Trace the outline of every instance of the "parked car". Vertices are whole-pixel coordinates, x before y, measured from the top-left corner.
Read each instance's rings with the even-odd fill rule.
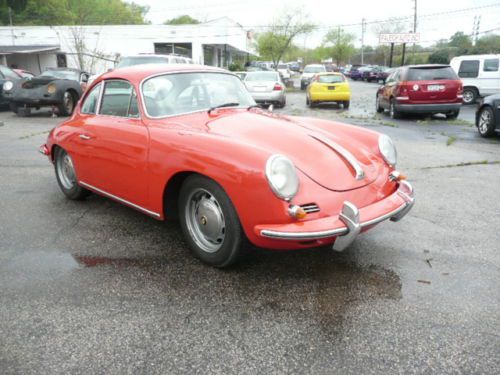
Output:
[[[312,81],[307,88],[306,99],[306,104],[311,107],[315,106],[316,104],[330,102],[335,102],[339,104],[342,104],[344,109],[349,108],[351,93],[349,83],[343,74],[332,72],[326,73],[319,73],[315,75]]]
[[[72,118],[55,127],[39,150],[53,163],[59,188],[70,199],[82,199],[92,192],[108,197],[159,220],[177,217],[187,245],[198,258],[215,267],[226,267],[235,261],[246,242],[269,249],[299,249],[329,245],[340,251],[348,247],[359,234],[386,220],[398,221],[406,215],[414,203],[413,188],[396,170],[396,150],[389,137],[363,128],[316,118],[299,118],[277,115],[254,106],[255,102],[236,76],[220,68],[192,65],[176,66],[144,65],[117,70],[100,76],[87,91]]]
[[[255,101],[260,104],[268,105],[272,104],[281,108],[286,105],[286,87],[280,77],[279,73],[275,71],[262,71],[260,72],[248,72],[244,80],[244,83],[247,89]]]
[[[479,134],[483,137],[489,137],[493,136],[496,132],[500,132],[500,94],[497,94],[486,97],[480,101],[478,108],[476,112],[476,126],[478,129]]]
[[[293,74],[288,67],[288,65],[284,64],[278,64],[278,66],[277,70],[281,75],[281,77],[285,80],[290,80]]]
[[[363,70],[367,68],[366,66],[354,66],[350,68],[348,75],[352,80],[361,80],[363,77]]]
[[[31,78],[35,76],[34,74],[29,71],[22,69],[11,69],[16,73],[22,78]]]
[[[495,55],[476,55],[460,56],[452,58],[450,65],[460,78],[463,84],[463,104],[474,104],[479,97],[495,94],[500,94],[500,73],[499,64],[500,54]]]
[[[121,68],[131,66],[146,64],[193,64],[193,60],[191,58],[175,54],[162,54],[142,53],[144,54],[131,55],[123,56],[115,66],[115,68]],[[93,82],[99,75],[97,74],[89,77],[89,84]]]
[[[13,70],[4,65],[0,65],[0,106],[5,107],[9,105],[9,100],[8,95],[6,96],[3,89],[5,82],[11,82],[6,87],[14,86],[15,82],[19,81],[21,79],[20,75]]]
[[[315,74],[319,73],[326,72],[326,69],[324,65],[320,64],[309,64],[311,65],[306,65],[306,66],[303,71],[301,78],[301,90],[306,90],[304,89],[308,86],[312,79]]]
[[[443,113],[448,118],[452,119],[458,117],[462,100],[462,83],[451,67],[448,65],[428,64],[430,65],[413,65],[396,68],[393,73],[389,75],[384,85],[379,88],[376,95],[376,110],[380,113],[388,108],[391,118],[398,118],[402,113],[417,113],[430,114]]]
[[[297,72],[299,72],[301,68],[301,64],[297,62],[289,62],[288,65],[290,70]]]
[[[19,107],[30,108],[38,108],[48,106],[57,107],[59,115],[68,116],[72,114],[77,102],[85,90],[89,77],[89,73],[77,69],[65,68],[49,68],[40,75],[33,78],[27,78],[15,81],[6,81],[3,85],[4,96],[8,99],[12,111],[19,115]]]
[[[362,75],[361,79],[368,82],[375,81],[377,78],[378,70],[378,66],[370,66],[361,70],[361,75]]]
[[[390,73],[392,73],[394,69],[392,68],[387,67],[383,66],[379,66],[376,72],[376,82],[380,82],[381,80],[384,84],[386,80]]]

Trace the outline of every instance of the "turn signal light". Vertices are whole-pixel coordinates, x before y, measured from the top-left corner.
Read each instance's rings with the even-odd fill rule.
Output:
[[[49,84],[47,87],[47,92],[50,94],[52,94],[56,92],[56,85],[54,84]]]
[[[302,219],[306,217],[307,216],[307,212],[301,207],[296,205],[290,205],[288,211],[290,215],[291,216],[298,219]]]
[[[398,171],[394,171],[390,173],[389,178],[392,181],[399,181],[406,180],[407,178],[407,177]]]

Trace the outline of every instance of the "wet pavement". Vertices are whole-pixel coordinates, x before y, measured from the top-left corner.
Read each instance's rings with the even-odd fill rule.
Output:
[[[473,107],[464,108],[458,122],[414,117],[395,121],[373,112],[376,84],[352,83],[354,99],[349,112],[332,106],[310,110],[305,105],[304,92],[289,92],[285,109],[276,112],[328,118],[355,124],[392,136],[399,150],[399,169],[408,175],[417,192],[417,204],[401,223],[384,223],[359,237],[349,250],[337,254],[328,248],[278,253],[256,249],[230,270],[218,270],[205,266],[189,255],[176,222],[159,222],[95,194],[82,202],[67,201],[57,187],[52,167],[36,150],[56,122],[45,111],[28,118],[18,118],[6,111],[0,115],[0,374],[132,373],[253,374],[497,374],[500,367],[500,251],[500,203],[497,196],[500,183],[500,138],[480,139],[471,123],[475,112]]]

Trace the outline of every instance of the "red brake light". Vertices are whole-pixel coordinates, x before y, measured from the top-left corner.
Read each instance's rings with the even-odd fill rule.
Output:
[[[399,94],[402,95],[407,95],[408,93],[408,87],[406,83],[407,82],[402,82],[398,85],[399,89]]]
[[[273,89],[275,91],[279,91],[283,90],[283,89],[282,85],[281,85],[277,83],[276,83]]]

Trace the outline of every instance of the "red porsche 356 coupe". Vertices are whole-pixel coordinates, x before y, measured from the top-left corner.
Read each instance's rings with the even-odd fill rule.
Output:
[[[260,247],[276,249],[296,249],[332,244],[334,249],[342,250],[351,244],[358,234],[387,219],[398,221],[410,210],[414,202],[413,188],[396,169],[396,150],[389,137],[361,128],[319,119],[283,116],[258,108],[238,77],[222,69],[192,65],[144,65],[110,71],[94,81],[80,101],[72,117],[52,130],[46,143],[39,149],[54,164],[58,185],[69,199],[82,199],[91,192],[106,196],[160,220],[177,216],[187,243],[197,257],[212,266],[223,267],[234,262],[246,241]]]

